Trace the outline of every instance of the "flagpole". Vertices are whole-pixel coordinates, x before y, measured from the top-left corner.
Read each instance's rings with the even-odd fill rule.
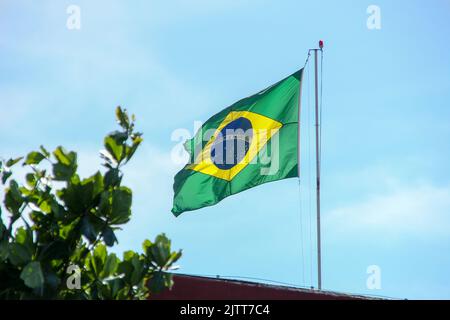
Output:
[[[316,193],[317,225],[317,256],[318,278],[318,290],[322,290],[321,257],[321,236],[320,207],[320,145],[319,116],[319,101],[318,78],[318,50],[322,51],[323,47],[323,43],[321,40],[319,43],[319,49],[314,49],[315,67],[315,123],[316,145]]]

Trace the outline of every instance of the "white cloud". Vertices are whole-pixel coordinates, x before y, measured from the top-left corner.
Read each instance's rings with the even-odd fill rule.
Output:
[[[450,236],[450,187],[439,187],[428,184],[422,184],[415,186],[399,186],[385,194],[374,194],[363,200],[334,209],[324,217],[324,221],[329,231],[347,236],[357,234],[378,235],[377,239],[384,238],[416,238],[432,240],[438,238]]]

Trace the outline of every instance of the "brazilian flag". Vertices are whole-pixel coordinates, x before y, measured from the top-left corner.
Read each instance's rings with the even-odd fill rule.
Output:
[[[264,183],[298,176],[298,154],[299,102],[303,69],[302,69],[260,92],[237,102],[213,116],[207,121],[203,125],[192,139],[186,141],[185,146],[190,155],[190,161],[181,171],[176,174],[174,181],[174,200],[172,212],[176,217],[184,212],[216,204],[223,199],[229,196]]]

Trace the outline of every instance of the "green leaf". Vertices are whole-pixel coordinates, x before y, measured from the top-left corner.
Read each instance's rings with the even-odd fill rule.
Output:
[[[111,155],[118,163],[122,161],[123,157],[123,145],[119,144],[112,136],[106,136],[104,141],[104,145],[106,149]]]
[[[65,215],[65,208],[58,204],[58,203],[54,198],[52,202],[51,200],[51,212],[53,212],[55,219],[58,220],[58,221],[63,219]]]
[[[165,267],[168,262],[169,258],[171,254],[170,250],[171,244],[170,240],[164,235],[166,234],[161,234],[156,237],[155,242],[148,250],[148,254],[151,259],[156,262],[158,266],[162,268]]]
[[[90,202],[93,200],[103,191],[104,187],[103,182],[103,178],[100,172],[97,172],[96,174],[88,178],[81,181],[80,183],[83,201],[85,206],[89,206]]]
[[[111,222],[114,224],[122,224],[128,221],[131,214],[132,194],[131,190],[126,187],[121,187],[113,191],[112,197],[113,197],[112,201]]]
[[[18,244],[22,245],[27,248],[28,251],[32,252],[34,251],[34,247],[32,230],[27,228],[27,229],[23,227],[19,227],[16,231],[15,235],[15,239]]]
[[[127,161],[129,161],[132,157],[143,140],[143,139],[140,135],[133,138],[133,143],[131,147],[132,148],[127,148]]]
[[[143,266],[144,266],[143,261],[140,261],[140,256],[135,252],[131,250],[123,252],[123,261],[119,265],[118,269],[118,273],[124,275],[123,280],[131,285],[136,285],[144,275],[143,272],[144,271]]]
[[[47,158],[51,156],[50,155],[49,151],[48,151],[44,148],[45,147],[41,145],[40,148],[41,151],[44,156],[45,154],[45,158],[46,156]]]
[[[45,275],[45,283],[49,285],[53,290],[56,290],[60,284],[61,282],[61,280],[56,273],[52,272],[47,272]]]
[[[140,259],[139,254],[135,254],[131,260],[131,264],[132,264],[134,270],[133,271],[130,278],[130,284],[133,285],[137,285],[143,280],[144,274],[144,261]]]
[[[8,170],[3,170],[2,173],[2,184],[5,184],[8,179],[12,174],[12,172]]]
[[[9,252],[9,244],[7,240],[0,240],[0,262],[6,260],[8,258]]]
[[[128,130],[130,126],[130,123],[128,115],[125,108],[125,110],[123,110],[119,105],[116,109],[116,118],[120,126],[125,129]]]
[[[117,144],[121,145],[125,143],[127,140],[129,136],[127,132],[115,131],[109,134],[109,136],[115,140]]]
[[[112,201],[111,193],[107,191],[103,191],[100,196],[100,200],[98,206],[98,213],[103,217],[109,217],[111,209]]]
[[[59,232],[59,236],[63,239],[68,240],[75,238],[77,238],[81,236],[81,231],[79,227],[79,218],[76,218],[65,224],[61,225]]]
[[[107,250],[105,246],[101,244],[99,244],[95,247],[94,252],[94,257],[95,257],[100,260],[103,264],[106,259],[107,255]]]
[[[96,240],[97,234],[96,230],[95,230],[94,226],[91,222],[88,216],[84,216],[86,217],[83,217],[81,225],[81,232],[90,242],[94,242]]]
[[[58,146],[53,153],[58,162],[68,166],[72,164],[76,159],[76,154],[73,152],[67,152],[62,146]]]
[[[177,252],[172,252],[169,258],[168,262],[167,262],[165,267],[167,268],[171,266],[172,266],[172,264],[176,262],[182,255],[182,251],[180,250]]]
[[[62,189],[57,192],[58,197],[62,200],[69,209],[70,212],[76,214],[80,214],[84,213],[90,209],[94,208],[98,205],[100,198],[100,193],[104,190],[103,179],[102,175],[98,172],[96,174],[90,177],[79,182],[73,176],[67,187]]]
[[[118,242],[113,230],[111,227],[108,226],[104,229],[103,234],[103,239],[106,245],[110,247],[114,245],[114,243]]]
[[[22,271],[20,275],[20,278],[24,281],[27,286],[33,289],[40,288],[44,283],[44,276],[41,267],[40,262],[36,261],[34,261],[27,264]]]
[[[2,240],[5,233],[7,229],[6,227],[1,220],[0,218],[0,241]]]
[[[113,253],[109,255],[108,256],[104,264],[103,270],[102,271],[100,275],[101,278],[105,278],[111,276],[109,275],[113,275],[116,271],[118,267],[120,261],[114,253]]]
[[[64,241],[58,240],[51,242],[43,247],[42,248],[38,257],[40,261],[47,261],[51,260],[64,259],[70,256],[71,251],[67,244]]]
[[[25,246],[18,243],[10,243],[8,249],[8,258],[11,263],[16,266],[24,265],[30,261],[32,257],[32,254],[29,249]]]
[[[130,261],[134,258],[133,257],[137,255],[137,253],[131,250],[130,250],[123,252],[123,260],[126,261]]]
[[[68,187],[57,191],[58,198],[63,201],[65,205],[68,209],[70,213],[76,216],[84,213],[87,209],[86,204],[83,198],[83,193],[80,186],[74,183],[69,183]]]
[[[36,184],[36,178],[34,174],[33,173],[30,173],[26,174],[26,180],[27,184],[31,187],[34,187]]]
[[[119,299],[123,299],[126,297],[124,296],[119,296],[119,292],[124,289],[125,284],[124,280],[119,278],[115,278],[107,282],[110,284],[111,290],[111,296],[114,298]]]
[[[77,156],[75,152],[68,152],[60,146],[53,153],[58,162],[53,165],[53,171],[54,179],[58,181],[67,181],[71,179],[74,175],[76,171],[77,167]]]
[[[33,151],[28,154],[24,163],[24,165],[28,165],[39,164],[45,157],[42,153],[35,151]]]
[[[117,169],[114,168],[107,171],[104,177],[104,181],[105,187],[116,186],[117,186],[120,184],[121,180],[120,171]]]
[[[90,255],[89,264],[91,268],[97,276],[98,276],[103,269],[107,256],[107,252],[106,247],[102,244],[98,244],[95,248],[93,253]]]
[[[39,207],[42,211],[43,212],[48,214],[49,213],[52,211],[52,206],[51,208],[52,202],[51,204],[51,199],[47,199],[49,200],[42,201],[40,205],[39,206]]]
[[[170,288],[172,285],[172,275],[164,272],[158,271],[153,273],[147,284],[151,292],[151,293],[156,294],[161,292],[166,288]]]
[[[67,166],[60,163],[57,163],[53,165],[53,170],[54,180],[59,181],[66,181],[70,179],[76,171],[76,166],[74,167]]]
[[[23,159],[23,157],[19,157],[14,159],[10,159],[6,162],[6,166],[8,167],[11,167],[17,163],[21,160]]]
[[[154,243],[148,240],[144,241],[142,246],[145,254],[152,262],[156,263],[158,267],[162,270],[168,270],[182,255],[182,251],[175,252],[171,252],[171,243],[169,239],[164,235],[166,234],[162,234],[157,236]]]
[[[18,184],[15,180],[11,180],[9,188],[6,191],[4,202],[6,208],[15,216],[19,215],[19,210],[22,205],[24,201],[24,200],[19,190]]]
[[[145,254],[149,254],[148,253],[149,248],[154,244],[150,241],[151,240],[145,239],[142,244],[142,247]]]
[[[130,283],[130,281],[131,275],[133,271],[133,267],[130,261],[123,261],[119,263],[119,265],[117,271],[119,274],[123,274],[123,281]]]

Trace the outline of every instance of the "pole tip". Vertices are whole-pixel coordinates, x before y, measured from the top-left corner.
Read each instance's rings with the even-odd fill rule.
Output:
[[[324,44],[323,40],[320,40],[319,43],[319,48],[322,49],[323,49]]]

